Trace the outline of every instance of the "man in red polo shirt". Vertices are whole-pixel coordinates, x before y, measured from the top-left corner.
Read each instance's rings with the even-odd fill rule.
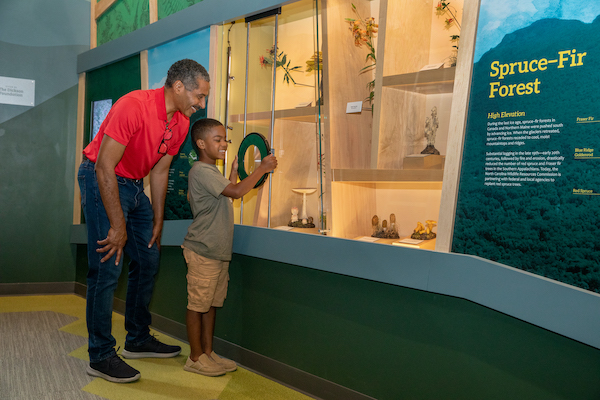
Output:
[[[86,373],[117,383],[130,382],[139,379],[140,373],[122,360],[115,352],[116,339],[111,334],[112,307],[114,293],[121,271],[123,250],[130,258],[125,317],[127,334],[122,356],[126,358],[173,357],[180,353],[182,348],[161,343],[149,333],[151,316],[148,308],[159,263],[159,254],[169,170],[173,156],[177,154],[188,133],[191,115],[205,106],[210,87],[208,71],[195,61],[186,59],[174,63],[169,69],[164,87],[156,90],[139,90],[126,94],[114,104],[93,141],[83,150],[84,160],[80,167],[78,177],[88,233],[87,318],[90,363]],[[150,173],[152,203],[145,194],[142,179]]]

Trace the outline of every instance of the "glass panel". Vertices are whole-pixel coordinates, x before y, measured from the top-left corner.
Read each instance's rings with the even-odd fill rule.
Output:
[[[295,231],[318,233],[320,219],[320,187],[319,180],[317,108],[318,84],[318,71],[309,67],[314,58],[318,48],[315,36],[315,26],[317,22],[315,2],[310,0],[297,2],[282,8],[282,13],[279,18],[277,67],[275,84],[276,88],[275,105],[276,115],[273,146],[278,160],[278,168],[272,179],[272,188],[271,227],[292,225]],[[295,217],[295,209],[299,210],[298,221],[292,222]],[[302,209],[306,212],[303,220]]]
[[[460,34],[459,21],[462,16],[462,0],[447,2],[431,1],[412,4],[408,9],[400,9],[397,2],[388,1],[385,28],[384,58],[379,119],[377,169],[382,170],[393,169],[394,182],[376,184],[377,212],[382,219],[395,212],[400,240],[397,244],[431,249],[435,248],[435,227],[439,218],[442,182],[453,95],[457,41],[452,39]],[[427,22],[415,24],[417,19]],[[409,29],[401,30],[402,25]]]
[[[251,133],[259,133],[269,140],[270,132],[271,88],[272,76],[267,68],[262,67],[258,59],[265,49],[272,48],[274,42],[275,26],[275,17],[272,16],[246,24],[243,20],[224,26],[225,45],[230,48],[231,59],[230,64],[231,74],[228,105],[228,139],[232,140],[229,147],[226,172],[228,174],[241,143],[245,136]],[[235,222],[250,225],[267,226],[268,200],[268,186],[263,185],[251,191],[241,200],[234,201]],[[227,47],[223,53],[227,54]],[[250,157],[253,163],[254,157]]]
[[[225,96],[225,123],[227,127],[228,138],[230,142],[225,160],[225,176],[229,177],[232,166],[245,134],[244,127],[244,118],[246,62],[247,33],[245,25],[242,20],[223,26],[223,43],[224,47],[223,52],[225,56],[223,62],[225,87],[222,92]],[[234,219],[235,223],[240,223],[241,205],[241,200],[233,200],[234,212]]]
[[[271,139],[270,126],[272,103],[272,85],[273,79],[271,67],[260,62],[262,56],[265,61],[274,45],[276,18],[273,16],[248,23],[249,28],[248,33],[250,42],[246,84],[248,88],[247,95],[246,134],[253,133],[258,133],[264,136],[272,147]],[[248,193],[243,199],[243,224],[268,227],[269,199],[269,179],[266,183]]]
[[[323,189],[320,180],[320,139],[321,131],[318,126],[318,92],[321,76],[318,54],[319,47],[316,33],[318,29],[317,7],[315,0],[304,0],[282,7],[281,14],[249,22],[238,21],[233,25],[224,25],[224,44],[231,47],[231,74],[236,78],[230,81],[230,91],[227,112],[229,116],[229,137],[232,141],[228,157],[228,171],[243,138],[252,132],[264,135],[278,160],[278,167],[262,186],[245,195],[242,201],[234,201],[235,222],[248,225],[292,228],[297,231],[317,233],[326,226],[321,226],[321,205]],[[292,209],[303,210],[303,203],[307,213],[306,223],[302,224],[302,218],[291,227]],[[257,151],[254,157],[247,156],[243,161],[248,171],[256,161],[261,159]],[[277,49],[273,46],[277,34]],[[245,153],[251,152],[252,145]],[[307,194],[300,192],[304,188]]]
[[[457,39],[460,33],[458,22],[462,17],[462,0],[447,2],[432,0],[416,2],[402,2],[390,0],[357,0],[350,5],[338,0],[328,3],[342,6],[342,16],[354,20],[353,25],[341,24],[336,16],[325,21],[328,41],[327,46],[328,84],[330,104],[328,116],[332,166],[333,236],[395,244],[401,239],[414,237],[420,241],[413,246],[432,249],[436,246],[433,235],[440,211],[442,182],[453,95]],[[345,112],[347,102],[366,98],[371,90],[366,83],[374,79],[372,112],[368,112],[369,101],[363,101],[363,112],[351,114]],[[368,69],[375,62],[376,68]],[[375,59],[369,57],[374,51]]]

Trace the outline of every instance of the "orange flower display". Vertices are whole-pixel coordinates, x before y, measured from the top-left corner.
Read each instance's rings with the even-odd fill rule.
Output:
[[[365,63],[371,61],[373,64],[368,65],[360,70],[359,73],[363,73],[367,71],[372,71],[376,65],[376,54],[373,40],[378,30],[378,25],[373,17],[363,19],[358,12],[355,5],[351,4],[353,11],[359,19],[349,18],[344,19],[349,23],[354,40],[355,46],[362,47],[362,45],[366,45],[369,51],[366,57]],[[375,79],[367,84],[367,87],[370,91],[369,97],[364,100],[368,101],[371,105],[374,97],[374,90]]]

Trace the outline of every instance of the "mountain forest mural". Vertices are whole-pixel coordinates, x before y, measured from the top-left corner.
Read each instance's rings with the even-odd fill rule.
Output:
[[[600,130],[600,62],[600,16],[590,23],[573,20],[543,19],[505,36],[500,44],[483,55],[474,65],[471,95],[464,148],[452,251],[480,256],[507,265],[596,292],[600,292]]]

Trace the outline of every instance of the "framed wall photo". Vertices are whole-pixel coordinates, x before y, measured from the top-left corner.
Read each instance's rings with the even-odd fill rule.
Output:
[[[91,110],[91,120],[90,139],[89,137],[90,142],[94,139],[99,130],[101,125],[108,114],[111,108],[113,103],[112,99],[106,99],[102,100],[92,101]]]

